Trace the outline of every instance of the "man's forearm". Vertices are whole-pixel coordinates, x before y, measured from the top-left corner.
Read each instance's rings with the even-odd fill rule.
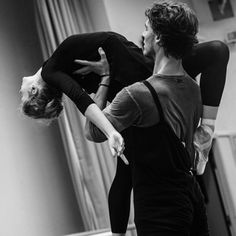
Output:
[[[110,79],[109,75],[105,75],[107,76],[103,76],[98,88],[97,92],[96,93],[94,98],[93,99],[99,108],[102,110],[106,107],[107,101],[107,96],[109,88],[110,83]]]
[[[106,107],[107,99],[107,95],[109,87],[110,81],[109,75],[107,76],[103,76],[96,93],[94,98],[93,99],[98,107],[102,110]],[[102,133],[97,128],[97,127],[90,123],[91,122],[87,119],[86,118],[85,130],[87,139],[99,142],[106,140],[106,139]]]

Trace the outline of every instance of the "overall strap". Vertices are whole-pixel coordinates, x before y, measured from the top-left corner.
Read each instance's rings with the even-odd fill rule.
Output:
[[[165,122],[165,119],[162,107],[158,97],[158,95],[153,87],[149,82],[145,80],[146,81],[142,81],[144,85],[148,88],[152,95],[156,105],[157,109],[159,113],[160,118],[160,122]],[[183,150],[185,151],[188,160],[192,159],[189,157],[189,153],[187,149],[183,144],[180,139],[181,138],[177,137],[174,131],[170,125],[168,125],[168,126],[172,132],[172,137],[174,137],[175,142],[179,145],[181,145],[182,149]],[[193,171],[192,170],[194,168],[190,168],[191,170],[189,171],[187,171],[187,173],[193,175]],[[190,162],[190,166],[193,166],[192,162],[191,164]],[[174,143],[172,142],[171,142],[172,144]],[[185,154],[183,155],[184,157],[185,155]],[[170,139],[170,136],[169,137]],[[170,147],[171,149],[171,146]]]
[[[144,85],[148,88],[152,95],[158,111],[160,116],[160,121],[163,122],[165,121],[164,116],[163,110],[157,94],[154,88],[153,87],[148,81],[144,80],[145,81],[142,81]]]

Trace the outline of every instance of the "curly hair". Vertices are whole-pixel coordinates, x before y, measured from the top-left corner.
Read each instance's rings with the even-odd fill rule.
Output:
[[[181,59],[198,41],[196,35],[198,31],[198,20],[194,12],[184,3],[179,2],[170,0],[161,0],[154,3],[152,7],[146,10],[145,14],[149,21],[152,29],[159,39],[159,45],[164,48],[165,56],[171,56],[177,59]]]
[[[63,109],[62,100],[62,92],[58,91],[57,89],[53,88],[46,84],[37,94],[31,95],[27,101],[23,102],[22,107],[22,111],[25,115],[35,119],[54,119],[58,117]]]

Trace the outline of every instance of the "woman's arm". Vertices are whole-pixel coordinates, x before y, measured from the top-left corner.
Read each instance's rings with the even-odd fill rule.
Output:
[[[100,137],[99,141],[105,141],[104,133],[108,140],[110,149],[114,157],[115,156],[120,156],[125,163],[128,164],[128,161],[122,153],[124,149],[124,142],[119,133],[118,133],[107,119],[104,114],[102,115],[100,114],[101,110],[106,106],[107,100],[107,95],[110,83],[109,64],[106,57],[105,53],[102,48],[99,48],[98,51],[100,55],[101,61],[91,62],[84,60],[75,60],[75,62],[79,64],[85,66],[75,72],[78,74],[85,75],[91,72],[96,73],[101,76],[101,81],[99,85],[98,89],[93,99],[97,105],[89,106],[85,113],[86,119],[85,129],[86,137],[90,136],[89,130],[92,123],[94,127],[98,127],[104,134],[100,133]],[[98,114],[94,114],[95,111]],[[103,129],[99,128],[102,127]]]
[[[120,131],[128,127],[133,124],[134,120],[138,117],[138,110],[137,105],[130,96],[127,90],[123,89],[117,94],[115,98],[109,106],[105,109],[105,113],[107,117],[109,117],[110,122]],[[101,76],[101,82],[95,95],[94,99],[99,108],[102,109],[106,106],[106,101],[107,93],[109,88],[110,80],[109,72],[110,72],[109,65],[105,53],[102,48],[99,48],[98,51],[100,55],[101,59],[98,61],[76,60],[74,61],[77,63],[84,66],[84,67],[76,71],[77,74],[85,75],[92,72],[97,74]],[[100,142],[104,141],[104,136],[96,126],[96,123],[94,126],[88,119],[85,126],[86,136],[90,141]]]
[[[124,146],[124,141],[122,137],[116,130],[108,120],[101,110],[100,110],[96,104],[91,104],[87,109],[85,112],[85,117],[97,127],[104,133],[108,140],[109,146],[111,152],[114,157],[120,156],[127,165],[129,163],[123,154]]]
[[[70,98],[74,103],[82,114],[85,114],[86,108],[94,102],[89,96],[75,80],[68,74],[61,70],[60,69],[55,58],[50,58],[43,67],[42,70],[41,75],[44,81],[49,85],[57,89],[62,92]]]
[[[105,135],[109,142],[109,146],[113,155],[121,155],[124,148],[124,141],[122,137],[114,128],[102,112],[90,97],[80,86],[76,81],[67,74],[59,70],[55,61],[51,57],[44,66],[41,73],[42,77],[49,85],[54,87],[58,89],[67,95],[75,104],[82,114],[84,114],[86,118],[95,124]]]

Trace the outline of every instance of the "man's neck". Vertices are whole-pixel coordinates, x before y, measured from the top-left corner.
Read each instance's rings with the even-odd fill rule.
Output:
[[[153,74],[172,75],[183,75],[186,73],[182,65],[182,60],[180,59],[176,59],[172,57],[166,57],[163,50],[159,50],[155,56],[155,62],[154,67]]]

